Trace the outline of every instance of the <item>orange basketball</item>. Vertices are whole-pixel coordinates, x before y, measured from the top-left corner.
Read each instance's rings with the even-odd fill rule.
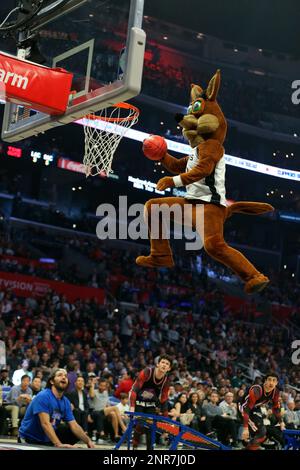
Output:
[[[167,150],[167,144],[164,138],[160,136],[156,135],[152,135],[150,136],[144,140],[143,145],[143,151],[145,156],[151,160],[155,160],[154,161],[162,159],[165,154],[166,154]]]

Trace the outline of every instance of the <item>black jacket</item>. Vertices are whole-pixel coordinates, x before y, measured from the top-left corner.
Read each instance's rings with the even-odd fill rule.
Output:
[[[65,395],[70,401],[74,407],[75,409],[79,409],[79,396],[77,391],[75,389],[74,391],[66,394]],[[87,395],[87,394],[83,389],[82,394],[83,392],[83,397],[84,409],[85,411],[89,411],[89,405]]]

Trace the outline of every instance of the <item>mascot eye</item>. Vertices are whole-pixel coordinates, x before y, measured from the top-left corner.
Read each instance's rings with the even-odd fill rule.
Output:
[[[202,101],[196,101],[193,106],[193,112],[197,112],[200,111],[202,103],[200,102]]]
[[[191,114],[192,112],[192,106],[190,105],[187,110],[187,114]]]

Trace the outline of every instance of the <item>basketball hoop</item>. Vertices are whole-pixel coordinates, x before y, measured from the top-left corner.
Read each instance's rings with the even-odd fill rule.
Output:
[[[85,135],[85,153],[83,161],[86,172],[86,176],[95,176],[104,172],[107,176],[113,171],[111,168],[114,154],[121,140],[129,129],[138,121],[140,111],[137,107],[125,102],[120,102],[108,108],[104,108],[96,114],[89,114],[82,119]]]

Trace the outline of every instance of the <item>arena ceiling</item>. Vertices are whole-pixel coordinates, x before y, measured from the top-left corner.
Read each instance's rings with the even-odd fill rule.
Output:
[[[300,30],[299,26],[300,8],[300,0],[189,0],[185,2],[178,0],[145,0],[145,14],[158,17],[166,21],[180,25],[204,33],[216,36],[229,41],[233,41],[280,52],[288,52],[300,57]],[[17,4],[17,0],[6,0],[0,4],[0,21]],[[92,0],[93,6],[100,0]],[[1,48],[1,37],[0,39],[0,50]]]

